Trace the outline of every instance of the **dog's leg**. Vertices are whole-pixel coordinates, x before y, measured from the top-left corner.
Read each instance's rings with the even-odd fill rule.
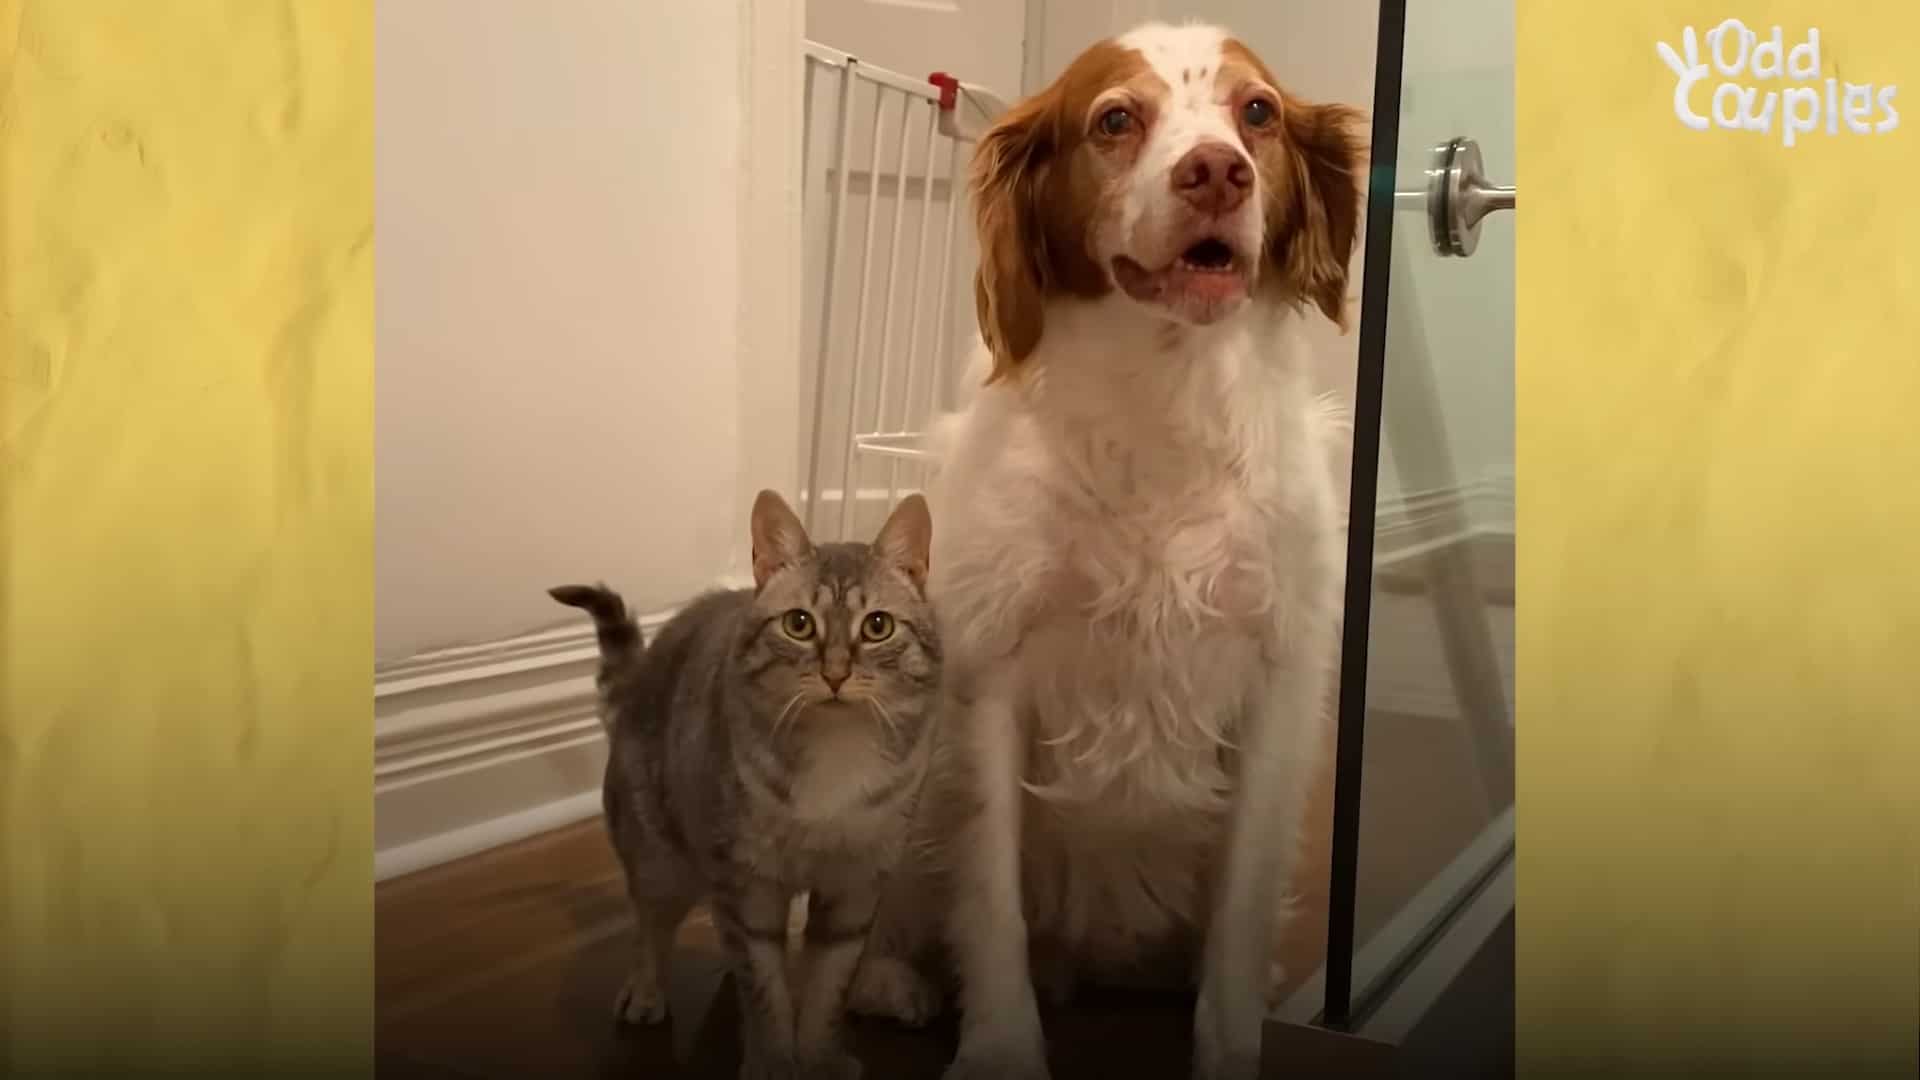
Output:
[[[1195,1013],[1195,1080],[1253,1080],[1259,1074],[1262,1031],[1268,997],[1275,913],[1292,872],[1299,845],[1296,827],[1304,806],[1305,789],[1318,753],[1320,714],[1329,676],[1319,670],[1280,669],[1258,687],[1244,706],[1238,731],[1239,763],[1236,791],[1205,944],[1199,1000]]]
[[[1008,671],[982,682],[974,702],[957,707],[955,734],[963,740],[974,812],[958,833],[953,852],[955,879],[947,930],[961,984],[962,1018],[959,1051],[944,1080],[1041,1080],[1048,1076],[1044,1042],[1030,970],[1021,878],[1020,852],[1025,742],[1021,734],[1016,681]]]

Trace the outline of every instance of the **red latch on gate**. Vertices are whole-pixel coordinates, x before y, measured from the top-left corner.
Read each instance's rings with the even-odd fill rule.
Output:
[[[959,80],[943,72],[935,72],[928,76],[929,83],[940,88],[939,107],[942,111],[952,111],[956,105],[960,84]]]

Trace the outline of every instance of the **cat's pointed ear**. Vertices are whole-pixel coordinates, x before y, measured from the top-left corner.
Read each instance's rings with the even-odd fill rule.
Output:
[[[930,548],[932,536],[932,524],[926,501],[920,494],[913,494],[903,500],[892,512],[876,538],[874,548],[877,554],[904,572],[918,589],[924,590],[930,563]]]
[[[780,569],[806,558],[811,553],[812,547],[803,524],[781,497],[773,490],[763,490],[757,496],[751,512],[750,522],[753,570],[756,589],[763,588],[770,577]]]

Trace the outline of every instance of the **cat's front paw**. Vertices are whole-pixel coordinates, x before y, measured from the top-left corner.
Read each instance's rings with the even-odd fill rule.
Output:
[[[804,1080],[862,1080],[864,1068],[860,1060],[843,1050],[838,1049],[826,1052],[803,1064],[798,1074]]]
[[[1056,1009],[1064,1009],[1073,1002],[1079,987],[1079,975],[1074,956],[1064,948],[1049,947],[1037,951],[1032,964],[1032,979],[1037,996],[1048,1005]]]
[[[1006,1060],[963,1056],[956,1059],[943,1074],[942,1080],[1050,1080],[1050,1074],[1044,1061],[1022,1060]]]
[[[964,1039],[958,1055],[945,1072],[941,1080],[1051,1080],[1043,1049],[1024,1040],[969,1041]]]
[[[801,1072],[795,1063],[789,1060],[771,1057],[762,1057],[749,1054],[743,1060],[738,1073],[738,1080],[800,1080]]]
[[[889,1019],[911,1028],[922,1027],[940,1012],[941,995],[931,982],[910,964],[892,956],[873,956],[863,963],[850,990],[848,1007],[856,1015]]]
[[[632,974],[616,998],[615,1017],[617,1022],[637,1026],[655,1025],[665,1020],[668,1014],[668,999],[656,980]]]

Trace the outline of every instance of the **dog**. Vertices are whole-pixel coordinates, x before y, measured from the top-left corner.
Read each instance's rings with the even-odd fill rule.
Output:
[[[1313,393],[1295,327],[1315,308],[1344,328],[1349,261],[1360,225],[1363,117],[1348,106],[1310,103],[1285,92],[1258,56],[1218,27],[1151,24],[1090,47],[1048,88],[1015,106],[980,139],[970,173],[980,254],[975,293],[981,336],[966,401],[938,424],[931,593],[948,651],[949,693],[938,776],[923,808],[941,871],[901,885],[870,945],[854,994],[855,1009],[920,1023],[938,1006],[938,987],[914,958],[929,937],[943,937],[963,1009],[960,1047],[947,1080],[1048,1076],[1034,976],[1062,995],[1079,979],[1153,980],[1171,969],[1198,988],[1193,1075],[1200,1080],[1249,1080],[1257,1074],[1276,930],[1283,922],[1307,788],[1324,751],[1339,644],[1344,570],[1344,501],[1331,470],[1345,412]]]

